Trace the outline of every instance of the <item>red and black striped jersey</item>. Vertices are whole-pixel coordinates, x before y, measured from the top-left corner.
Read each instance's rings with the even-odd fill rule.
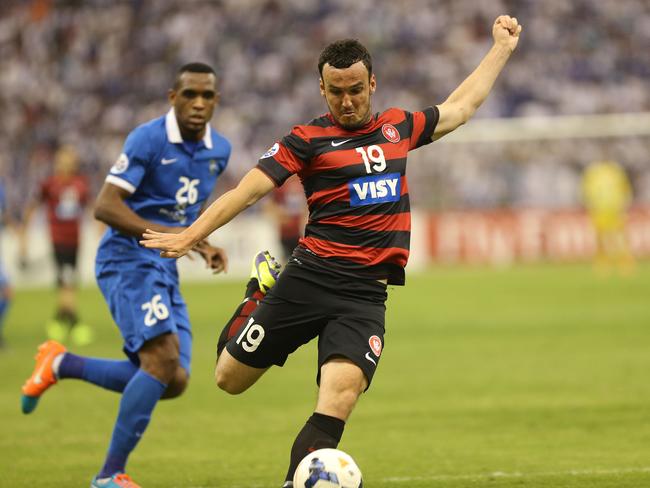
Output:
[[[404,284],[405,278],[404,270],[409,254],[411,218],[406,170],[407,155],[409,151],[431,142],[439,115],[437,107],[430,107],[422,111],[412,113],[395,107],[375,114],[365,126],[355,130],[347,130],[338,125],[329,112],[307,124],[294,127],[290,134],[274,144],[260,159],[257,167],[264,172],[279,186],[292,174],[297,173],[304,187],[309,209],[309,217],[304,236],[294,254],[297,258],[337,272],[357,277],[373,279],[387,279],[390,284]]]

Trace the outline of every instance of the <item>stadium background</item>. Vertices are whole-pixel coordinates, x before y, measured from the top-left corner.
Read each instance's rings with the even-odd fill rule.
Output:
[[[3,130],[0,134],[0,173],[10,182],[8,197],[16,216],[50,168],[56,145],[69,142],[79,148],[82,164],[96,192],[130,128],[166,111],[165,95],[176,68],[188,60],[203,60],[217,66],[222,78],[223,100],[212,123],[233,142],[233,157],[220,189],[228,188],[254,164],[261,153],[292,126],[326,111],[317,87],[316,57],[329,39],[353,35],[363,40],[373,52],[379,87],[374,100],[375,111],[395,105],[415,110],[442,101],[476,65],[491,43],[490,27],[496,12],[514,11],[525,24],[524,40],[476,117],[488,120],[461,129],[456,135],[412,156],[408,167],[413,206],[424,211],[503,209],[526,210],[576,210],[581,207],[579,178],[584,167],[595,159],[614,158],[624,165],[632,180],[636,207],[650,204],[650,117],[643,113],[650,111],[650,18],[647,1],[589,1],[458,1],[360,2],[335,1],[217,1],[56,2],[8,2],[0,21],[0,78]],[[550,231],[560,242],[550,252],[552,258],[585,259],[594,249],[587,224],[562,217],[557,225],[530,211],[522,217],[526,222],[498,224],[491,218],[448,226],[470,235],[478,247],[471,260],[504,263],[520,257],[548,257],[546,251],[514,249],[502,236]],[[416,230],[427,235],[422,243],[415,237],[413,266],[437,258],[458,261],[462,236],[432,252],[429,215],[415,221]],[[16,283],[50,281],[47,240],[35,237],[32,251],[38,273],[16,273],[9,258],[5,260]],[[231,238],[235,276],[254,249],[236,224],[225,234]],[[649,217],[643,212],[632,232],[637,253],[650,253]],[[98,231],[92,228],[85,242],[82,271],[87,281],[92,281],[92,262]],[[604,121],[598,116],[632,112],[637,116],[623,124],[617,116]],[[273,238],[260,228],[260,243]],[[4,254],[14,256],[12,244],[7,243]],[[586,116],[568,121],[559,116]],[[525,127],[517,117],[525,117],[529,124]],[[33,229],[45,230],[41,220]],[[503,125],[503,118],[511,118],[511,125]]]
[[[513,13],[525,27],[520,45],[474,120],[453,135],[412,154],[408,176],[415,208],[414,251],[407,287],[391,291],[387,353],[371,395],[363,400],[342,446],[356,457],[374,487],[487,486],[639,487],[649,484],[647,406],[650,396],[647,380],[650,270],[642,258],[650,253],[650,9],[646,0],[398,1],[357,0],[87,1],[6,1],[0,14],[0,171],[15,218],[47,173],[58,144],[75,144],[96,193],[131,127],[167,111],[165,96],[176,68],[191,59],[213,63],[221,74],[222,101],[212,123],[233,142],[233,156],[219,190],[231,187],[288,128],[326,111],[318,92],[316,58],[330,39],[352,36],[361,39],[372,51],[378,82],[375,111],[396,105],[415,110],[442,101],[473,68],[491,45],[490,26],[498,13]],[[239,282],[255,249],[276,246],[273,226],[255,208],[212,239],[229,250],[235,267],[226,279],[209,277],[198,263],[183,263],[185,277],[213,282],[189,284],[185,290],[195,324],[197,373],[187,396],[158,410],[148,438],[131,463],[147,486],[274,486],[284,467],[285,450],[313,400],[312,350],[301,351],[281,373],[273,372],[250,396],[233,399],[215,393],[209,375],[216,324],[223,323],[240,294]],[[31,228],[33,264],[26,273],[16,269],[14,235],[3,231],[2,259],[18,292],[6,326],[9,349],[0,356],[1,371],[10,373],[0,389],[2,427],[0,485],[6,486],[70,486],[85,483],[103,453],[116,397],[88,391],[83,385],[68,385],[54,392],[38,418],[18,417],[17,393],[53,305],[46,229],[42,215]],[[641,263],[635,276],[595,279],[588,264],[595,245],[581,205],[579,176],[590,161],[605,158],[619,160],[631,178],[634,196],[630,238]],[[98,341],[86,352],[115,357],[120,343],[92,280],[92,262],[99,229],[89,218],[84,228],[82,314],[98,330]],[[30,460],[38,446],[56,453],[34,471]],[[172,455],[177,442],[186,448]]]

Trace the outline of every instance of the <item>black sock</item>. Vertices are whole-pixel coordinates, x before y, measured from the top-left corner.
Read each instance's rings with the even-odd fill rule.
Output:
[[[311,452],[324,448],[336,448],[342,436],[346,422],[338,418],[318,413],[315,412],[307,421],[305,425],[296,438],[291,450],[290,463],[285,480],[292,481],[294,473],[301,460]]]
[[[252,297],[256,293],[260,292],[258,279],[254,278],[251,278],[247,284],[246,286],[245,297],[248,298]]]
[[[247,284],[244,301],[240,304],[229,321],[225,325],[219,337],[217,347],[217,355],[220,355],[223,349],[230,338],[237,334],[241,327],[245,322],[248,317],[255,309],[264,296],[259,289],[258,280],[252,277]]]

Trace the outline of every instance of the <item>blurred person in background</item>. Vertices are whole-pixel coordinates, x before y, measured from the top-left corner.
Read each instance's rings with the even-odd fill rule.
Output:
[[[630,249],[626,232],[627,211],[632,199],[632,192],[630,182],[624,168],[614,160],[605,160],[594,162],[587,167],[584,173],[582,183],[582,192],[585,206],[588,212],[596,236],[596,253],[594,259],[594,270],[599,273],[607,273],[613,268],[624,274],[628,274],[634,271],[635,261]]]
[[[285,262],[287,261],[298,244],[308,215],[304,191],[299,179],[297,176],[292,176],[280,187],[274,190],[268,198],[264,200],[264,210],[272,219],[277,227],[282,251],[282,255],[278,258]]]
[[[3,267],[2,253],[0,249],[0,349],[5,348],[4,325],[5,320],[12,298],[12,290],[10,284]],[[10,223],[9,214],[7,207],[6,194],[4,184],[4,179],[0,177],[0,233]]]
[[[321,448],[337,448],[347,421],[362,393],[370,387],[384,347],[385,316],[388,285],[404,285],[410,246],[410,200],[406,174],[407,155],[411,151],[436,141],[468,121],[486,98],[517,45],[522,28],[515,17],[500,15],[492,24],[493,45],[472,73],[440,104],[413,113],[397,107],[373,114],[371,103],[377,84],[369,51],[356,39],[343,39],[329,44],[321,53],[318,62],[320,93],[330,111],[306,124],[295,126],[289,134],[275,142],[236,186],[213,203],[192,225],[178,234],[147,229],[141,242],[147,248],[162,249],[161,256],[175,259],[189,252],[196,244],[282,184],[293,174],[298,174],[306,192],[310,214],[305,234],[282,273],[268,252],[256,255],[244,298],[218,338],[215,378],[218,387],[230,394],[240,394],[255,384],[272,365],[283,366],[289,355],[318,336],[317,402],[315,409],[293,441],[283,488],[292,488],[295,469],[307,454]]]
[[[46,325],[46,331],[49,338],[63,342],[69,338],[77,345],[87,345],[93,340],[92,328],[80,321],[77,304],[78,259],[80,243],[80,232],[84,215],[90,199],[88,182],[86,176],[79,173],[78,169],[79,163],[77,151],[73,146],[65,145],[57,149],[54,157],[53,174],[45,179],[40,185],[39,191],[25,209],[20,237],[20,259],[22,268],[29,267],[29,228],[36,210],[40,207],[45,207],[49,229],[56,275],[57,298],[54,316]]]
[[[122,152],[110,170],[95,203],[95,217],[109,226],[99,245],[96,260],[96,279],[122,337],[126,360],[112,360],[80,356],[70,352],[60,343],[52,340],[40,345],[33,374],[22,387],[22,411],[27,414],[35,409],[42,394],[61,379],[78,379],[121,394],[119,410],[103,466],[91,482],[91,488],[140,488],[125,471],[128,458],[147,428],[155,407],[160,399],[180,397],[188,385],[192,350],[192,331],[186,304],[181,294],[176,261],[163,259],[158,252],[143,248],[137,240],[148,227],[167,232],[179,232],[196,219],[214,188],[218,177],[226,167],[231,151],[230,143],[208,124],[219,98],[217,77],[213,68],[203,63],[188,63],[177,71],[173,87],[168,90],[168,113],[135,128],[126,139]],[[193,248],[215,273],[227,270],[227,260],[224,251],[202,240]]]

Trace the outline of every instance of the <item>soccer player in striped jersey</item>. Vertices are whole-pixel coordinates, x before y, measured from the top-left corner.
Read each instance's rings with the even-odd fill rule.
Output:
[[[314,449],[337,446],[347,420],[361,394],[369,387],[383,348],[386,284],[402,285],[409,252],[410,220],[406,164],[408,152],[438,139],[468,121],[487,96],[517,44],[521,28],[515,17],[499,16],[492,27],[494,44],[476,69],[441,104],[413,113],[395,107],[378,114],[371,111],[371,98],[377,87],[370,54],[357,40],[345,39],[326,46],[319,59],[320,91],[330,111],[307,124],[296,126],[288,135],[274,144],[237,186],[213,203],[193,225],[177,235],[147,231],[141,242],[145,247],[162,249],[161,256],[175,259],[296,173],[305,188],[310,214],[305,234],[276,283],[277,268],[268,254],[258,254],[246,297],[220,337],[215,378],[218,386],[230,394],[242,393],[255,383],[271,365],[283,365],[289,354],[318,335],[318,397],[316,409],[294,441],[284,487],[291,487],[294,471],[301,458]]]

